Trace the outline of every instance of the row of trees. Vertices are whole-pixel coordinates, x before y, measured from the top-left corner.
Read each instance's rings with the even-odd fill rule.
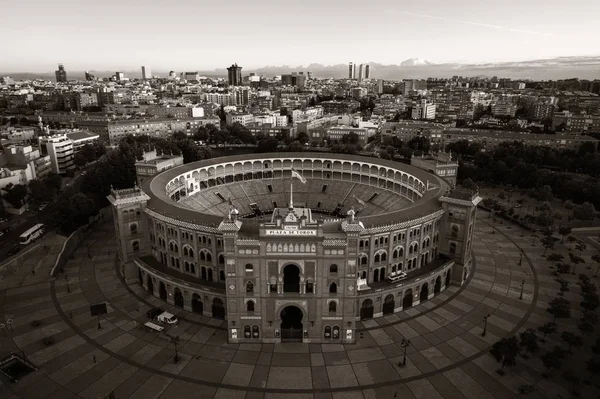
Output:
[[[28,202],[31,207],[37,207],[43,203],[51,201],[56,197],[62,186],[62,176],[55,174],[51,174],[42,178],[30,181],[27,185],[23,184],[8,184],[3,190],[2,198],[15,208],[19,209]]]

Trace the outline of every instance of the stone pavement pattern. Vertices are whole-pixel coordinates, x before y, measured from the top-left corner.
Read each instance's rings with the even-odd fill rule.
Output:
[[[536,390],[529,398],[569,397],[568,391],[550,379],[542,379],[543,366],[538,356],[518,360],[518,365],[501,378],[495,371],[500,367],[489,354],[489,347],[500,338],[550,321],[546,305],[555,295],[558,285],[550,274],[547,263],[540,255],[543,248],[531,246],[531,238],[505,225],[496,226],[499,230],[495,235],[486,220],[478,222],[473,248],[477,266],[471,279],[464,287],[451,287],[434,298],[404,312],[358,323],[358,339],[355,345],[307,344],[227,344],[224,322],[172,307],[146,293],[138,284],[126,285],[116,273],[116,246],[112,224],[106,224],[92,233],[68,262],[64,274],[49,282],[48,274],[54,258],[60,250],[60,241],[48,243],[49,248],[35,255],[40,259],[35,276],[25,271],[0,290],[0,321],[14,317],[13,329],[0,336],[0,356],[12,351],[24,351],[40,369],[13,385],[0,380],[0,398],[106,398],[113,391],[117,398],[352,398],[417,398],[512,398],[518,396],[518,387],[523,384],[536,384]],[[173,364],[175,346],[163,337],[139,328],[146,320],[145,312],[152,306],[160,306],[177,314],[182,320],[177,326],[169,328],[168,333],[181,338],[177,348],[182,362]],[[98,330],[98,320],[89,315],[89,305],[107,301],[109,313],[101,319],[102,330]],[[403,356],[399,343],[403,338],[410,339],[406,367],[397,367]],[[519,246],[527,253],[522,266],[518,266]],[[41,340],[49,335],[55,339],[54,345],[45,346]],[[482,337],[483,317],[488,314],[487,335]],[[592,386],[584,389],[584,395],[599,392]],[[525,280],[523,300],[519,300],[522,280]],[[42,322],[37,328],[30,325],[33,319]]]

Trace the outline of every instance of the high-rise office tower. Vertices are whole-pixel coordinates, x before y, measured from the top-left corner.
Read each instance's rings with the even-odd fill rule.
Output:
[[[365,69],[365,79],[370,79],[370,68],[369,64],[366,64]]]
[[[65,69],[63,64],[58,64],[58,70],[55,71],[56,81],[59,82],[67,82],[67,73]]]
[[[233,64],[231,67],[227,68],[228,72],[228,84],[231,86],[241,86],[242,84],[242,75],[241,73],[242,67],[240,67],[236,64]]]
[[[151,79],[151,71],[150,67],[144,66],[141,67],[142,71],[142,79],[145,80]]]
[[[116,81],[123,81],[125,78],[125,76],[123,72],[118,71],[116,72],[115,73],[115,77]]]
[[[350,62],[349,65],[349,70],[348,79],[354,79],[354,67],[353,62]]]
[[[359,72],[358,77],[357,77],[359,81],[363,80],[365,77],[365,64],[360,64],[359,67]]]

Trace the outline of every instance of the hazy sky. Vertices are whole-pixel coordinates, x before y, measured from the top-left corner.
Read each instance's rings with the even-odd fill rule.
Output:
[[[209,70],[226,67],[235,61],[246,70],[266,65],[307,65],[311,63],[333,64],[351,61],[395,64],[409,58],[422,58],[436,63],[513,61],[562,56],[597,55],[600,35],[600,0],[414,0],[304,0],[295,2],[268,0],[148,0],[144,1],[132,0],[0,0],[2,19],[0,26],[0,71],[54,71],[58,62],[63,62],[68,70],[131,70],[147,64],[155,71]]]

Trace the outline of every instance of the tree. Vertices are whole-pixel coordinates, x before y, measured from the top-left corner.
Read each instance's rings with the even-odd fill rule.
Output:
[[[559,287],[560,294],[559,295],[563,296],[565,292],[569,291],[569,282],[566,280],[562,278],[561,277],[558,281],[560,285],[560,289]]]
[[[80,192],[75,194],[67,201],[62,204],[60,211],[62,218],[62,224],[61,226],[65,232],[70,232],[89,222],[89,217],[97,212],[97,208],[93,200],[85,194]]]
[[[570,273],[575,274],[575,270],[577,265],[581,263],[585,263],[585,261],[582,257],[569,253],[569,259],[572,265],[573,265],[572,272]]]
[[[561,254],[556,253],[552,253],[546,257],[547,260],[551,262],[560,262],[564,260],[564,256]]]
[[[572,347],[579,347],[583,345],[583,340],[581,336],[569,331],[564,331],[561,335],[561,339],[567,343],[568,345],[567,351],[570,355],[572,353],[571,350]]]
[[[546,378],[548,378],[549,374],[552,369],[559,369],[562,365],[563,360],[566,356],[565,350],[557,346],[553,350],[545,353],[541,358],[545,367],[546,367],[546,372],[542,375]]]
[[[576,393],[577,392],[576,388],[580,382],[580,376],[576,375],[572,368],[568,368],[570,369],[565,370],[563,374],[563,379],[564,377],[566,381],[571,383],[572,385],[572,393]]]
[[[20,184],[15,185],[11,183],[4,187],[5,194],[2,195],[3,199],[7,201],[12,207],[19,209],[24,205],[27,194],[27,186]]]
[[[535,353],[539,350],[538,337],[534,329],[530,328],[520,333],[519,338],[520,336],[520,346],[525,349],[525,354],[524,352],[523,357],[527,358],[529,353]]]
[[[558,230],[558,233],[562,236],[561,243],[564,243],[565,237],[566,236],[570,234],[571,234],[572,228],[568,226],[560,226]]]
[[[310,138],[309,137],[305,132],[300,132],[297,136],[297,140],[301,143],[305,145],[307,143],[308,143]]]
[[[600,305],[600,298],[597,293],[593,292],[587,292],[583,294],[583,300],[580,304],[581,308],[584,313],[584,315],[588,313],[588,312],[592,312],[596,310]]]
[[[543,186],[537,190],[537,200],[541,202],[549,202],[553,200],[554,198],[553,192],[552,188],[548,185]]]
[[[584,203],[574,208],[573,213],[575,218],[582,221],[593,220],[595,217],[596,211],[594,205],[589,202],[584,202]]]
[[[40,179],[35,179],[28,182],[29,197],[29,201],[30,205],[36,208],[45,202],[52,199],[54,195],[50,191],[44,181]]]
[[[567,239],[567,241],[570,245],[569,249],[571,250],[572,249],[572,245],[573,243],[578,241],[578,239],[576,237],[572,236],[568,236]]]
[[[265,139],[260,141],[259,142],[255,151],[257,153],[275,152],[277,150],[278,146],[278,140],[272,137],[269,137]]]
[[[570,301],[567,300],[561,297],[557,297],[550,301],[549,306],[546,311],[551,314],[554,318],[553,323],[556,323],[557,318],[567,318],[571,316],[570,307]]]
[[[579,255],[581,256],[583,251],[584,250],[588,247],[587,246],[584,241],[578,240],[576,246],[575,244],[575,249],[579,251]]]
[[[543,335],[543,336],[540,340],[541,342],[545,342],[546,335],[550,335],[556,332],[556,324],[550,322],[538,327],[538,331],[540,331]]]
[[[586,313],[588,314],[584,314],[579,324],[578,323],[578,328],[582,334],[594,332],[595,328],[595,326],[598,322],[598,316],[594,313]]]
[[[516,358],[520,350],[519,345],[519,340],[513,336],[509,338],[503,338],[496,342],[491,348],[490,353],[493,355],[497,362],[501,362],[501,367],[500,371],[502,372],[505,366],[514,366],[516,363]]]
[[[478,188],[477,184],[474,183],[473,180],[468,178],[469,179],[464,179],[461,184],[465,189],[470,189],[477,190]]]
[[[197,132],[193,135],[193,139],[197,141],[201,141],[206,142],[209,140],[209,133],[208,129],[204,126],[200,126]]]
[[[558,239],[550,235],[544,235],[541,240],[540,240],[545,249],[543,255],[545,255],[548,249],[552,249],[554,245],[558,240]]]
[[[589,358],[587,362],[586,363],[586,370],[591,373],[590,374],[586,383],[591,383],[592,377],[595,375],[600,374],[600,358]]]

